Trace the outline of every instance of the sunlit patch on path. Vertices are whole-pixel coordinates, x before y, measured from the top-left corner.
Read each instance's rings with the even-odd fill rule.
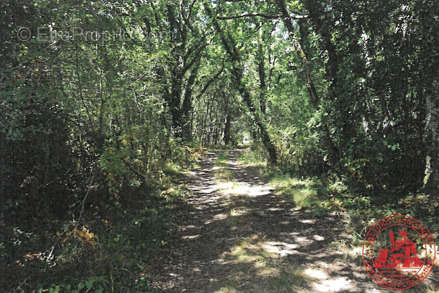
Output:
[[[239,165],[236,161],[239,151],[208,153],[199,168],[189,173],[191,194],[187,199],[187,206],[178,216],[180,226],[178,237],[167,261],[163,265],[157,286],[164,292],[333,292],[380,292],[364,271],[361,258],[361,251],[344,250],[339,244],[343,242],[347,236],[342,221],[335,216],[316,217],[297,206],[294,201],[290,201],[278,195],[274,186],[268,184],[251,168]],[[291,194],[294,200],[302,200],[315,192],[304,181],[297,181],[297,194]]]

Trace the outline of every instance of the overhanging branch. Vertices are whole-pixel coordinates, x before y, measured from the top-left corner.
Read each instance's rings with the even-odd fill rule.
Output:
[[[262,17],[268,19],[278,19],[283,17],[281,14],[273,15],[264,14],[260,13],[250,13],[246,14],[237,15],[227,16],[217,16],[218,19],[225,20],[236,19],[250,17]],[[293,15],[295,16],[290,16],[290,18],[297,19],[301,19],[309,17],[306,15]]]
[[[271,15],[256,13],[251,13],[249,14],[245,14],[229,16],[217,16],[217,18],[222,20],[235,19],[249,17],[261,17],[269,19],[277,19],[281,17],[281,15]]]

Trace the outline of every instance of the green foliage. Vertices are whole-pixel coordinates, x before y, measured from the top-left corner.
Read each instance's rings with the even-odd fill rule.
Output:
[[[88,279],[80,282],[73,286],[69,284],[65,284],[53,285],[46,289],[40,288],[37,289],[36,292],[41,293],[46,292],[50,293],[69,292],[75,293],[86,292],[105,292],[105,289],[108,289],[107,282],[104,277],[91,277]]]
[[[283,169],[303,175],[321,175],[325,170],[324,150],[320,147],[318,135],[314,134],[304,133],[297,129],[292,127],[288,127],[280,133],[278,150],[279,148],[280,164]]]
[[[307,212],[309,212],[316,217],[323,217],[330,213],[335,211],[338,209],[339,203],[330,198],[328,201],[328,189],[324,182],[316,178],[300,179],[291,176],[287,174],[277,173],[272,173],[269,177],[270,184],[274,186],[276,195],[284,198],[295,205],[298,210],[302,209]]]
[[[238,162],[241,164],[249,166],[266,165],[266,157],[264,153],[264,150],[262,146],[257,144],[253,144],[250,149],[245,150],[238,158]]]
[[[328,99],[324,104],[325,121],[333,146],[325,142],[328,147],[335,148],[332,161],[339,173],[346,174],[351,183],[374,192],[402,192],[413,191],[421,187],[424,169],[425,149],[426,145],[422,138],[423,108],[425,97],[421,94],[425,89],[423,85],[415,81],[424,75],[422,64],[425,57],[416,53],[429,45],[421,41],[419,28],[415,21],[422,9],[406,2],[391,1],[382,6],[373,7],[373,11],[358,3],[354,5],[345,1],[336,1],[331,10],[326,10],[323,4],[316,1],[304,1],[305,7],[310,13],[310,22],[320,39],[319,46],[321,50],[328,50],[325,67],[325,77],[329,82]]]
[[[1,260],[7,259],[7,264],[2,268],[0,286],[7,291],[19,290],[30,291],[36,288],[36,282],[44,283],[40,290],[50,292],[76,290],[120,292],[149,290],[148,278],[123,274],[121,268],[140,274],[133,260],[128,266],[123,259],[112,259],[112,254],[122,243],[110,244],[114,238],[124,240],[132,255],[140,258],[143,252],[149,254],[162,246],[172,226],[165,207],[183,195],[183,188],[162,200],[157,190],[170,184],[169,174],[162,173],[166,165],[184,162],[186,155],[180,140],[172,137],[173,130],[170,126],[172,119],[163,96],[164,85],[157,77],[157,65],[164,64],[172,49],[165,46],[155,46],[159,35],[146,37],[149,23],[141,17],[154,13],[147,4],[138,9],[134,2],[94,3],[58,3],[47,1],[35,1],[26,5],[15,1],[2,1],[1,6],[2,55],[0,59],[0,109],[5,115],[0,116],[0,193],[3,204],[0,209],[0,224],[6,233],[0,240],[5,244],[0,253]],[[108,38],[93,39],[84,34],[62,40],[56,33],[71,33],[75,31],[107,33]],[[20,28],[28,29],[32,36],[30,40],[20,39]],[[42,38],[37,33],[52,30],[52,34]],[[85,226],[89,227],[88,232],[72,228]],[[89,278],[96,275],[104,276],[105,280]],[[113,230],[106,226],[111,221]]]
[[[220,154],[222,155],[218,156],[215,162],[216,167],[217,166],[223,167],[228,164],[227,163],[229,159],[226,154]]]
[[[247,165],[264,165],[269,161],[288,175],[273,179],[279,193],[319,216],[338,210],[365,224],[375,218],[393,212],[410,213],[432,224],[439,204],[437,200],[439,155],[438,124],[438,20],[439,4],[435,1],[390,1],[382,2],[333,0],[330,4],[318,0],[257,2],[235,1],[183,1],[178,5],[171,1],[6,1],[0,3],[0,33],[2,40],[0,67],[0,209],[0,259],[6,263],[1,269],[0,287],[10,291],[31,291],[38,287],[41,292],[83,291],[126,292],[152,291],[147,264],[153,254],[164,249],[173,232],[173,204],[185,195],[183,171],[197,164],[205,152],[204,146],[239,145],[244,135],[251,135],[252,148],[242,153],[239,161]],[[221,157],[214,163],[224,167],[228,158]],[[231,174],[217,172],[217,178],[230,179]]]

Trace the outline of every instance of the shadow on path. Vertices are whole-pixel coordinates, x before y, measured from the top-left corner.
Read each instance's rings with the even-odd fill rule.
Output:
[[[275,195],[272,188],[258,176],[254,168],[240,166],[236,160],[240,151],[224,152],[230,159],[222,164],[214,164],[220,153],[208,153],[200,168],[193,171],[190,175],[189,189],[193,192],[186,200],[188,205],[179,216],[179,229],[178,240],[169,256],[169,261],[163,264],[163,270],[157,285],[162,292],[381,292],[364,271],[362,266],[361,251],[341,252],[340,244],[347,237],[342,219],[335,216],[316,218]]]

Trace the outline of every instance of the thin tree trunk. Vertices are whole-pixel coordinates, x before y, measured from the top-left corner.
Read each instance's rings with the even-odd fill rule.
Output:
[[[231,117],[230,113],[227,113],[225,125],[224,132],[224,143],[225,145],[229,145],[230,141],[231,133]]]
[[[243,67],[242,62],[233,38],[228,34],[227,36],[220,26],[207,1],[202,2],[209,17],[210,17],[226,51],[232,60],[232,73],[234,80],[234,84],[241,95],[250,113],[251,119],[260,131],[261,139],[269,155],[269,164],[276,164],[277,160],[277,154],[276,149],[269,135],[265,125],[261,117],[255,107],[251,98],[250,91],[242,80],[243,74]]]
[[[225,122],[223,134],[223,140],[225,145],[227,145],[230,143],[231,129],[231,124],[232,116],[230,113],[229,100],[229,96],[223,92],[224,104],[224,112],[226,116],[225,118]]]
[[[425,126],[428,139],[426,139],[427,145],[427,151],[424,186],[425,190],[437,192],[439,191],[439,99],[432,95],[428,95],[426,99],[427,112],[426,115],[426,122]],[[436,80],[434,88],[439,88],[439,84]]]
[[[317,108],[320,104],[320,99],[316,90],[316,88],[312,79],[311,70],[311,65],[305,53],[297,39],[294,27],[289,15],[286,5],[285,0],[276,0],[276,2],[283,18],[283,21],[289,33],[289,37],[292,43],[298,57],[301,63],[304,74],[303,77],[310,97],[310,101],[313,106]],[[339,159],[339,150],[332,140],[328,124],[324,121],[323,126],[323,136],[324,142],[328,148],[329,159],[331,164],[335,167]],[[334,59],[335,52],[332,45],[328,50],[328,54],[330,58]],[[329,75],[335,79],[334,70],[336,71],[336,67],[332,66],[329,69]],[[335,88],[335,80],[333,80],[331,84],[331,89]]]
[[[285,0],[275,0],[281,13],[283,21],[289,33],[289,37],[292,43],[294,49],[301,63],[302,68],[304,73],[304,78],[308,92],[309,92],[310,98],[312,105],[317,106],[320,101],[315,87],[311,77],[311,73],[310,64],[305,53],[302,49],[299,42],[297,40],[295,34],[295,30],[290,18],[286,5]]]
[[[192,101],[193,85],[197,76],[200,65],[200,60],[199,58],[192,70],[187,83],[184,95],[183,102],[180,115],[180,125],[182,132],[182,137],[184,141],[191,141],[192,137],[192,130],[190,121],[190,117],[192,109]]]
[[[258,70],[260,85],[260,106],[261,112],[264,116],[266,113],[266,94],[267,88],[266,84],[265,63],[265,59],[263,47],[263,29],[262,26],[259,32],[258,45]]]

